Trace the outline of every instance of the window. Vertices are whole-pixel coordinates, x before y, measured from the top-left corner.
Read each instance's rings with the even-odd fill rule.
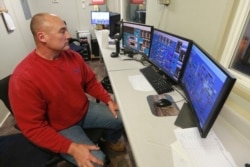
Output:
[[[246,26],[245,30],[243,30],[242,36],[240,40],[239,41],[238,48],[236,48],[236,51],[232,60],[230,64],[229,68],[233,69],[243,74],[244,75],[248,75],[246,76],[250,77],[250,19],[249,16],[246,22],[247,23]]]
[[[235,6],[234,7],[235,13],[232,17],[232,25],[230,26],[228,38],[227,38],[220,62],[232,72],[235,77],[237,77],[237,81],[230,96],[229,96],[227,104],[235,111],[236,111],[242,115],[247,119],[250,120],[250,114],[249,110],[250,106],[250,75],[249,73],[250,69],[250,55],[249,57],[250,51],[249,45],[250,41],[250,32],[249,34],[250,28],[249,26],[250,22],[250,0],[240,0],[235,2]],[[239,64],[243,63],[244,67]]]

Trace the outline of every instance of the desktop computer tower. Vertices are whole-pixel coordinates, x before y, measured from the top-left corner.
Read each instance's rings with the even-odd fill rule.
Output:
[[[100,52],[99,54],[100,50],[99,52],[99,47],[97,39],[92,39],[91,41],[92,51],[92,55],[96,56],[94,57],[99,57],[100,55],[99,56]]]

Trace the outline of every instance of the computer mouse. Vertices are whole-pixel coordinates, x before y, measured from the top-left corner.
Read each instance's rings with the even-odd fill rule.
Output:
[[[157,102],[156,100],[156,106],[159,107],[167,107],[172,105],[172,102],[167,99],[163,99],[165,98],[161,99],[160,98]]]

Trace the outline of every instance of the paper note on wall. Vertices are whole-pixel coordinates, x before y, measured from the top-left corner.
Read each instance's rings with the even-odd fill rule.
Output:
[[[13,21],[11,17],[8,13],[4,12],[3,13],[3,18],[6,25],[7,31],[10,32],[15,30],[15,27]]]

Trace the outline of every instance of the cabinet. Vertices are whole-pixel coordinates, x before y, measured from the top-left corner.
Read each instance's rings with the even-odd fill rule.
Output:
[[[81,53],[80,53],[85,60],[90,60],[91,58],[90,46],[88,41],[87,37],[84,37],[79,39],[80,43],[80,45],[82,48]]]

